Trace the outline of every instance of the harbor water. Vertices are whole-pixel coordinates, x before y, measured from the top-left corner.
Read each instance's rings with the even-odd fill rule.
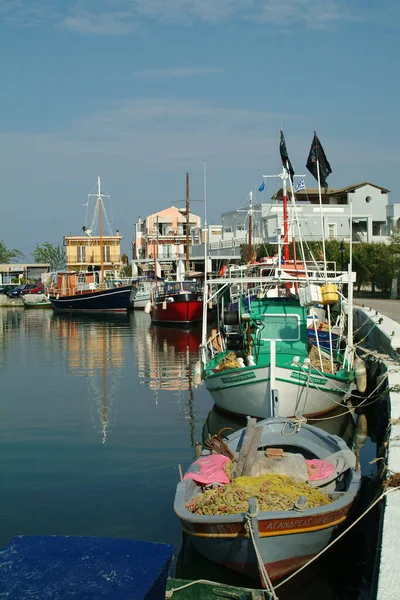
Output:
[[[199,557],[185,538],[172,509],[180,464],[184,472],[195,457],[195,444],[224,427],[239,428],[244,424],[241,420],[219,414],[204,386],[195,387],[194,374],[201,334],[199,328],[189,332],[151,326],[149,315],[137,310],[127,315],[85,316],[54,315],[53,310],[2,308],[0,312],[0,363],[1,381],[0,422],[0,546],[16,535],[64,535],[109,536],[176,544],[177,551],[173,566],[177,576],[184,578],[205,578],[237,585],[258,587],[257,583],[246,580]],[[376,541],[373,533],[366,535],[364,523],[335,548],[279,591],[279,599],[292,598],[366,598],[371,584],[366,574],[373,569],[368,563],[373,555]],[[373,498],[376,449],[372,434],[359,453],[365,482],[360,504]],[[354,432],[354,418],[340,408],[329,420],[314,423],[343,437],[351,444]]]

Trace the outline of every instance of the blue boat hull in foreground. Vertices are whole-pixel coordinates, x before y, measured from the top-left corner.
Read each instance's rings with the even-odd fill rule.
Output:
[[[78,294],[67,296],[50,295],[50,300],[54,310],[71,312],[79,311],[84,312],[89,311],[93,312],[100,311],[120,312],[127,311],[130,307],[132,285],[120,287],[86,292]]]
[[[0,562],[3,567],[0,571],[0,597],[10,600],[36,599],[79,600],[131,600],[164,600],[169,564],[175,548],[173,545],[132,540],[95,537],[67,536],[18,536],[11,539],[0,551]]]

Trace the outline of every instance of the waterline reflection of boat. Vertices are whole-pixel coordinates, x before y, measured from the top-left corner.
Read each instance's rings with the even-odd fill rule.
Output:
[[[189,423],[191,447],[195,445],[194,387],[195,369],[198,362],[201,333],[201,328],[195,328],[184,330],[180,328],[162,327],[151,325],[146,314],[138,311],[132,315],[135,322],[135,329],[138,333],[136,338],[138,371],[139,383],[153,391],[156,406],[158,406],[163,393],[167,391],[172,392],[177,406]]]
[[[89,395],[90,415],[95,430],[100,432],[102,443],[106,443],[109,430],[115,418],[115,406],[117,395],[117,389],[124,364],[124,338],[123,329],[130,326],[129,320],[126,315],[113,315],[109,314],[99,315],[68,315],[56,313],[52,315],[53,327],[58,333],[59,337],[68,338],[68,367],[71,374],[76,376],[85,378]]]

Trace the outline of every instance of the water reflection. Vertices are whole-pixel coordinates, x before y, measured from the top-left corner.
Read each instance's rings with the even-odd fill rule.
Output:
[[[153,391],[156,405],[160,402],[159,392],[169,391],[174,393],[178,403],[183,407],[189,421],[191,448],[195,444],[194,387],[193,379],[196,364],[199,359],[199,347],[201,340],[201,328],[196,328],[189,330],[151,325],[147,316],[143,313],[134,313],[136,337],[135,335],[139,383]]]
[[[102,444],[106,442],[110,426],[115,423],[115,405],[118,385],[124,363],[124,343],[123,328],[130,328],[129,318],[125,315],[65,315],[56,313],[52,315],[53,329],[60,340],[67,340],[62,346],[66,349],[67,357],[68,373],[73,376],[82,377],[86,379],[91,417],[94,427],[101,435]]]

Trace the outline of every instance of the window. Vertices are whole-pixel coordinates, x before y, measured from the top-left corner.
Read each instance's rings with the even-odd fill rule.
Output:
[[[225,226],[224,228],[224,232],[227,233],[231,233],[232,231],[232,227],[230,226]]]
[[[328,236],[329,240],[336,239],[337,235],[337,224],[335,223],[329,223],[328,226]]]
[[[244,231],[245,229],[245,225],[243,224],[239,224],[236,226],[236,230],[239,231]]]
[[[108,246],[103,245],[103,261],[106,262],[110,262],[110,246],[106,245]]]
[[[80,263],[85,263],[86,261],[86,246],[77,246],[77,262]]]
[[[368,195],[365,199],[366,202],[369,203],[371,202],[372,198],[369,196]]]
[[[298,341],[300,338],[300,320],[298,315],[288,315],[262,314],[264,327],[261,334],[263,340],[270,340],[272,339],[286,341]]]
[[[384,221],[373,221],[372,224],[372,235],[375,236],[385,236],[386,234],[386,222]]]

